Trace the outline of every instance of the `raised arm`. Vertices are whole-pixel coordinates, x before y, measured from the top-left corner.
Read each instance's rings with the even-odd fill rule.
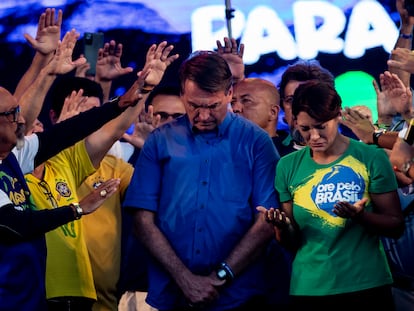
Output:
[[[41,235],[66,223],[80,218],[82,215],[86,215],[92,213],[117,191],[120,181],[119,179],[109,179],[101,184],[82,199],[79,203],[81,210],[77,209],[75,205],[70,205],[52,209],[34,210],[30,209],[22,210],[17,210],[4,191],[0,190],[0,241],[8,243],[19,242],[24,240],[31,239],[35,236]],[[105,190],[105,195],[100,194]]]
[[[129,108],[117,118],[108,123],[98,131],[89,136],[86,140],[86,148],[94,165],[98,166],[100,162],[107,152],[111,147],[137,119],[143,108],[146,99],[150,90],[159,84],[167,68],[172,62],[178,58],[178,54],[169,55],[174,47],[165,41],[157,45],[152,45],[149,49],[146,56],[146,62],[142,71],[138,73],[138,78],[125,95],[121,96],[120,101],[139,93],[142,97],[137,105]]]
[[[133,67],[127,67],[123,68],[121,64],[121,58],[123,49],[123,45],[120,43],[116,44],[116,43],[113,39],[109,42],[105,43],[103,48],[99,49],[97,59],[96,68],[95,81],[100,84],[103,90],[104,97],[104,101],[109,100],[112,81],[120,77],[133,71]]]
[[[58,11],[56,17],[56,12],[54,8],[48,8],[39,18],[38,26],[36,36],[35,38],[28,34],[24,35],[27,42],[36,50],[35,55],[30,66],[19,82],[13,95],[18,99],[21,97],[24,92],[33,82],[42,69],[47,65],[52,58],[57,48],[61,35],[62,13],[61,9]]]
[[[399,13],[400,17],[400,33],[395,45],[394,49],[401,48],[406,49],[411,51],[412,47],[412,39],[413,33],[414,17],[410,17],[408,13],[404,8],[404,0],[396,0],[396,7]],[[389,71],[398,75],[403,82],[405,86],[410,87],[410,72],[406,71],[402,68],[393,65],[393,60],[400,60],[400,56],[395,53],[391,53],[390,58],[391,61],[388,62],[389,67]]]
[[[238,46],[237,42],[234,38],[230,39],[227,37],[224,38],[224,47],[219,40],[216,41],[217,45],[217,51],[227,62],[229,66],[233,76],[234,84],[244,79],[245,75],[244,74],[245,66],[243,62],[244,44],[240,44],[240,46]]]
[[[33,82],[27,89],[21,97],[19,101],[19,104],[21,108],[21,112],[26,122],[27,130],[30,130],[34,121],[38,116],[42,107],[47,92],[51,86],[57,75],[68,73],[78,66],[86,62],[86,58],[80,58],[74,61],[72,59],[73,48],[79,35],[74,29],[65,35],[61,43],[58,44],[58,47],[54,56],[47,66],[42,69]]]

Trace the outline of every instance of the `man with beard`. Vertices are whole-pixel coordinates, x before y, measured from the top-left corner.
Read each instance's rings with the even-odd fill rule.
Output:
[[[47,131],[25,137],[25,120],[20,114],[20,107],[16,99],[5,89],[0,87],[0,191],[0,260],[0,310],[46,310],[45,279],[46,250],[44,233],[93,211],[101,205],[103,201],[117,190],[119,180],[110,180],[96,189],[79,203],[73,203],[56,209],[39,210],[35,207],[23,174],[31,172],[34,168],[59,152],[92,133],[110,120],[116,117],[129,106],[134,106],[141,97],[141,91],[142,85],[137,80],[124,95],[100,107],[91,109],[56,125]],[[107,195],[102,195],[102,190]]]

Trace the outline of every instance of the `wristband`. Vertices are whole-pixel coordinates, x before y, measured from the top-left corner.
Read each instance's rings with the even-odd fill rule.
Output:
[[[150,92],[154,89],[155,86],[147,84],[146,84],[141,88],[140,89],[140,93],[142,94],[146,94]]]
[[[405,39],[412,39],[413,37],[413,35],[412,34],[408,34],[400,33],[399,37]]]

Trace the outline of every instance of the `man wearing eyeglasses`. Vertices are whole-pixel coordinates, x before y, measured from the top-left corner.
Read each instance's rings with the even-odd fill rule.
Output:
[[[104,199],[99,194],[100,188],[96,190],[93,197],[83,201],[82,207],[74,203],[55,209],[40,211],[34,206],[27,184],[22,173],[31,172],[34,167],[93,132],[107,122],[121,113],[125,108],[120,108],[119,102],[110,104],[106,107],[93,109],[58,125],[47,131],[25,137],[25,121],[19,112],[19,107],[15,98],[5,88],[0,88],[0,169],[1,175],[0,189],[5,195],[1,196],[0,205],[0,268],[0,310],[46,310],[45,281],[45,272],[46,254],[44,233],[73,220],[78,219],[84,214],[89,214],[101,205]],[[114,189],[108,192],[108,196],[113,194],[117,186],[111,182],[108,186]],[[89,122],[92,118],[96,122]],[[99,114],[96,109],[100,110]]]
[[[135,171],[123,205],[135,211],[135,222],[138,237],[154,257],[149,266],[149,285],[147,301],[151,306],[160,310],[192,310],[198,308],[204,310],[268,310],[263,298],[265,293],[264,249],[272,237],[272,229],[261,217],[257,217],[256,206],[278,206],[273,182],[278,155],[268,134],[256,125],[228,111],[232,96],[232,74],[226,61],[217,53],[210,51],[201,51],[190,56],[181,66],[179,73],[182,99],[187,114],[157,128],[148,137],[135,166]]]

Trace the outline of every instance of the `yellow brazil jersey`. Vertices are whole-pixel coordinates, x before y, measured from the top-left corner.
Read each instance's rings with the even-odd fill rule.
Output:
[[[77,220],[66,224],[46,234],[47,252],[46,283],[47,298],[67,296],[78,296],[96,299],[96,294],[93,282],[92,272],[81,221]],[[45,163],[44,179],[40,180],[30,173],[25,176],[37,209],[49,209],[67,205],[74,202],[78,202],[77,188],[87,176],[93,173],[95,169],[86,150],[84,140],[64,150]]]
[[[93,311],[102,310],[117,310],[117,305],[116,286],[118,281],[120,272],[121,250],[121,203],[133,173],[133,167],[122,159],[107,155],[102,161],[98,170],[84,181],[78,190],[78,194],[80,198],[85,196],[102,182],[109,180],[111,178],[120,178],[121,181],[117,192],[107,200],[103,204],[93,215],[93,217],[83,217],[82,219],[84,234],[90,257],[97,296],[98,300],[93,307]]]

